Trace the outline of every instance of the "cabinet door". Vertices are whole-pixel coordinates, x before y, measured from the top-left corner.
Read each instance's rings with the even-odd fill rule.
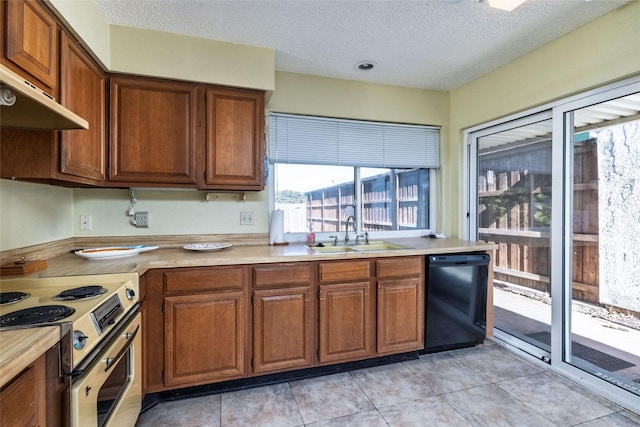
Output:
[[[8,384],[0,391],[0,425],[5,426],[26,426],[45,425],[46,421],[46,360],[44,354]],[[49,420],[52,424],[54,420]]]
[[[57,86],[58,66],[58,29],[54,18],[40,2],[29,0],[12,0],[6,2],[6,58],[15,65],[11,67],[22,76],[24,72],[17,71],[15,66],[25,71],[38,80],[30,82],[39,86],[54,95]]]
[[[310,367],[313,361],[313,308],[310,287],[297,287],[293,288],[262,290],[255,290],[253,296],[253,332],[254,336],[253,361],[253,372],[258,373],[263,373],[288,369]]]
[[[264,93],[254,91],[216,88],[206,90],[206,109],[205,180],[203,188],[254,190],[262,190],[264,186]]]
[[[412,278],[389,280],[382,280],[378,281],[377,298],[377,350],[379,354],[399,353],[424,348],[424,288],[422,278]]]
[[[373,316],[370,295],[370,282],[357,282],[356,283],[325,285],[320,286],[319,317],[320,334],[319,339],[319,359],[320,363],[346,361],[355,359],[366,358],[372,354],[374,337],[373,332],[375,326],[372,321]]]
[[[106,112],[105,85],[105,78],[103,72],[95,66],[79,45],[62,31],[61,36],[61,67],[60,102],[65,106],[89,122],[89,130],[74,130],[62,131],[60,135],[60,170],[63,174],[86,178],[100,182],[104,181],[105,177],[106,138],[105,125]]]
[[[245,313],[242,291],[233,291],[202,294],[165,297],[165,347],[164,351],[165,367],[164,381],[166,386],[183,385],[193,385],[243,377],[245,370],[244,357],[245,325]]]
[[[195,155],[197,136],[197,93],[196,86],[192,84],[142,78],[112,78],[110,82],[110,123],[111,127],[110,172],[109,180],[113,182],[135,184],[150,184],[159,183],[195,186],[196,176]]]

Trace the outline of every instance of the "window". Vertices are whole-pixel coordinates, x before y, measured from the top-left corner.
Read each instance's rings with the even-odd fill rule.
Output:
[[[349,224],[350,231],[365,232],[392,232],[428,230],[433,219],[432,185],[439,162],[439,128],[430,126],[404,125],[279,114],[272,114],[269,121],[270,133],[269,153],[273,176],[273,208],[284,211],[285,233],[305,233],[311,225],[314,231],[331,233],[344,232],[349,218],[354,211],[353,230]]]

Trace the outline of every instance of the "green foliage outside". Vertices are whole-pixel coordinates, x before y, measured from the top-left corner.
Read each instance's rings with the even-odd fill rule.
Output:
[[[537,226],[550,226],[551,222],[551,198],[549,194],[539,193],[535,195],[535,206],[536,210],[534,214],[534,218]]]

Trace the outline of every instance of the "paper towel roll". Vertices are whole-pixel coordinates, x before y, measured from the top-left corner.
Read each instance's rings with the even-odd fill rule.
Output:
[[[272,213],[270,231],[270,245],[276,244],[284,242],[284,211],[280,210],[274,210]]]

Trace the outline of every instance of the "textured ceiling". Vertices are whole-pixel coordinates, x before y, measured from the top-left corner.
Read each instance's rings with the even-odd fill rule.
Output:
[[[144,0],[96,0],[110,24],[149,29],[275,49],[276,70],[429,89],[452,90],[584,25],[627,2],[617,0],[529,0],[512,12],[493,9],[484,0],[360,1],[287,1]],[[355,64],[361,61],[372,61],[377,65],[370,71],[357,70]]]

